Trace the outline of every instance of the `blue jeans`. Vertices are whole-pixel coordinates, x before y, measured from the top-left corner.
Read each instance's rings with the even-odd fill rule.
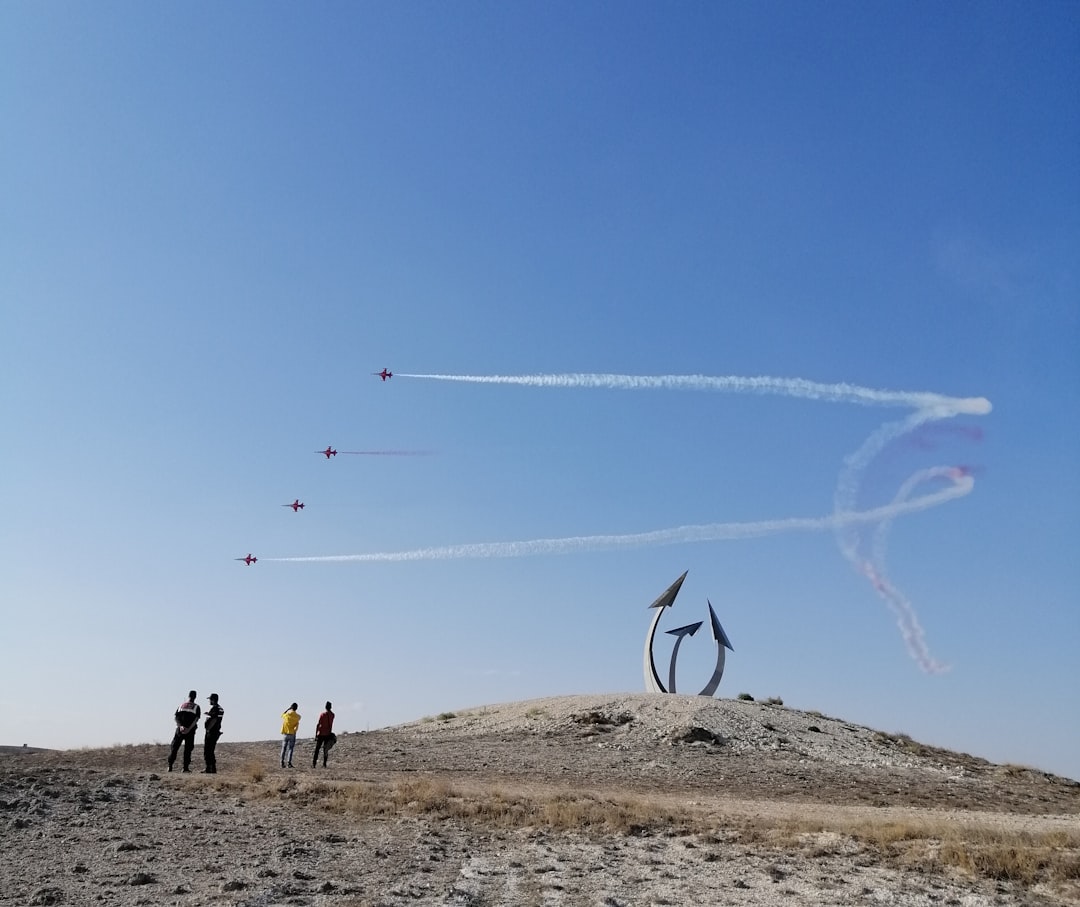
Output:
[[[283,766],[287,763],[291,768],[292,765],[293,755],[296,739],[296,734],[284,734],[283,739],[281,753],[281,763]]]

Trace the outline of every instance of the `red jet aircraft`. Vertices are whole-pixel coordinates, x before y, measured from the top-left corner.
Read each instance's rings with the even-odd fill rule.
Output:
[[[393,378],[393,373],[384,368],[381,372],[372,373],[373,375],[381,377],[382,381],[385,382],[389,378]]]
[[[292,503],[280,505],[286,507],[291,507],[294,511],[294,513],[301,509],[305,507],[304,503],[298,501],[300,500],[296,499]]]
[[[316,451],[316,453],[323,454],[328,459],[332,456],[336,456],[338,452],[329,446],[323,451]]]
[[[248,566],[252,565],[252,564],[257,562],[257,557],[249,553],[246,557],[237,558],[234,560],[243,561]]]

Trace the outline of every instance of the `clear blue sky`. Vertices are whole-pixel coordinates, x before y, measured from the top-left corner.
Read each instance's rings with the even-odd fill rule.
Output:
[[[333,699],[341,731],[362,730],[489,703],[543,696],[644,689],[640,657],[653,599],[685,569],[690,574],[663,630],[706,618],[710,599],[734,646],[718,696],[748,692],[978,755],[1080,777],[1080,421],[1080,285],[1080,9],[1073,3],[398,4],[65,5],[16,2],[0,5],[0,382],[3,447],[0,535],[3,743],[66,747],[169,740],[173,711],[190,688],[221,693],[227,740],[275,738],[281,710],[297,700],[308,735],[324,700]],[[694,524],[829,518],[847,456],[910,410],[740,393],[483,385],[403,376],[540,374],[768,376],[992,400],[993,412],[934,421],[889,443],[858,476],[857,508],[887,506],[909,475],[934,464],[972,468],[972,493],[890,524],[887,576],[919,616],[929,651],[952,670],[926,674],[911,656],[888,606],[827,531],[520,557],[337,563],[271,560],[658,530]],[[703,686],[715,651],[702,633],[680,648],[680,691]],[[315,456],[328,443],[341,450],[426,450],[425,457]]]

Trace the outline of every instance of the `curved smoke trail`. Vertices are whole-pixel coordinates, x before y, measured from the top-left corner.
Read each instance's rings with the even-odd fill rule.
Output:
[[[772,395],[834,403],[906,408],[913,411],[907,418],[888,423],[875,430],[855,452],[846,458],[838,480],[832,515],[816,518],[792,518],[753,522],[694,525],[634,534],[602,535],[429,547],[404,551],[331,556],[266,558],[278,562],[384,562],[509,557],[642,547],[745,538],[800,531],[834,531],[842,554],[858,572],[867,577],[895,614],[908,650],[923,670],[934,674],[947,668],[930,656],[919,621],[911,604],[888,579],[885,572],[885,542],[889,525],[898,516],[934,507],[970,493],[975,482],[969,473],[958,467],[937,467],[917,473],[904,483],[890,504],[865,511],[856,510],[858,493],[865,470],[890,442],[927,423],[963,415],[986,415],[993,407],[985,397],[959,398],[936,393],[882,390],[844,383],[824,383],[792,378],[689,375],[642,376],[586,373],[483,376],[397,373],[396,377],[466,383],[532,386],[544,388],[593,388],[615,390],[677,390]],[[922,483],[943,478],[952,482],[947,488],[912,499],[910,494]],[[874,546],[869,558],[859,550],[867,526],[877,526]]]
[[[893,516],[889,516],[875,526],[871,558],[861,558],[855,550],[851,561],[871,582],[897,618],[897,623],[909,652],[925,672],[934,674],[948,671],[948,666],[938,661],[930,654],[925,639],[925,633],[909,600],[888,580],[885,567],[886,543]],[[969,473],[962,467],[943,467],[939,466],[921,470],[912,475],[901,485],[893,499],[892,506],[902,504],[919,485],[940,478],[955,482],[970,478]]]

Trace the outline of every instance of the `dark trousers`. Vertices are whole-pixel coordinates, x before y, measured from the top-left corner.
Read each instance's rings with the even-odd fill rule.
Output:
[[[196,731],[195,727],[191,727],[185,734],[178,728],[172,741],[171,749],[168,760],[170,770],[175,762],[179,749],[183,744],[183,769],[189,771],[192,752],[194,747]]]
[[[324,768],[327,764],[327,758],[330,747],[330,736],[317,736],[315,739],[315,748],[313,758],[313,767],[317,765],[320,749],[322,750]]]
[[[207,731],[205,735],[204,740],[204,756],[207,773],[216,773],[216,744],[222,732]]]

